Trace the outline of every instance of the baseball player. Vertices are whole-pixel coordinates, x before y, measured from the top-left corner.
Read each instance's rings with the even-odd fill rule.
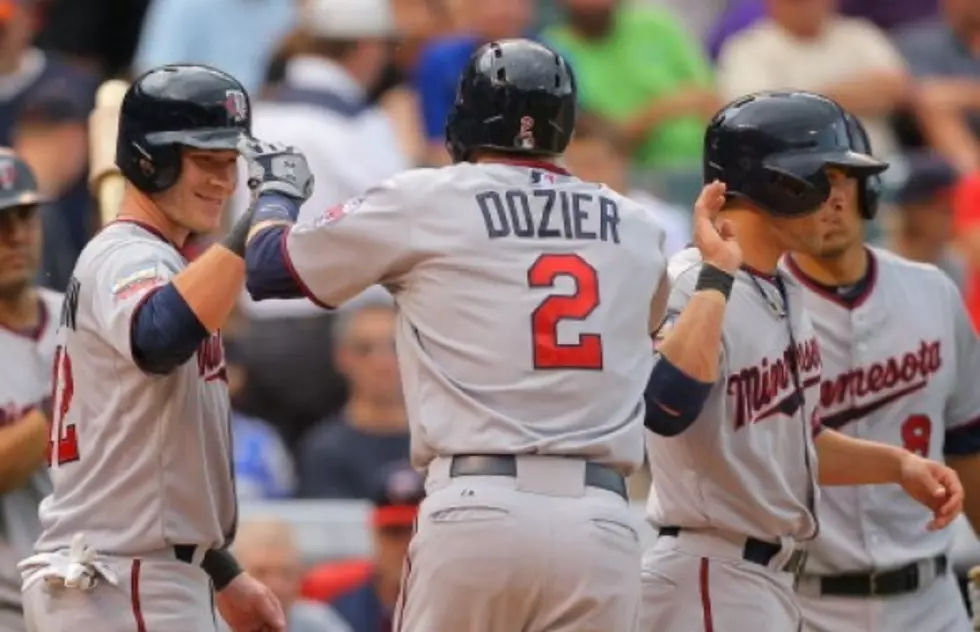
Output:
[[[833,101],[806,92],[751,94],[728,105],[710,121],[705,142],[705,186],[695,212],[696,224],[717,213],[719,229],[727,240],[676,254],[668,266],[672,285],[663,327],[658,332],[658,355],[647,392],[647,443],[652,479],[647,516],[660,535],[644,556],[642,629],[647,632],[799,630],[802,622],[792,586],[806,555],[801,543],[817,535],[818,485],[896,484],[933,511],[932,529],[945,526],[960,512],[963,492],[954,471],[905,449],[852,438],[822,427],[817,413],[822,359],[812,324],[803,310],[802,285],[776,268],[785,251],[818,252],[826,231],[828,207],[844,203],[847,175],[866,176],[882,172],[888,165],[849,147],[844,111]]]
[[[395,618],[395,629],[422,632],[531,632],[562,629],[584,632],[634,631],[639,605],[639,542],[627,502],[624,478],[643,464],[642,395],[653,359],[651,325],[660,322],[655,300],[664,272],[663,233],[645,210],[602,185],[581,181],[558,165],[575,124],[576,85],[568,63],[552,50],[528,40],[506,40],[483,45],[467,63],[447,127],[447,147],[455,164],[444,168],[408,171],[307,222],[292,225],[299,205],[288,196],[260,195],[247,252],[247,286],[254,299],[307,296],[322,305],[338,305],[373,284],[382,283],[394,294],[399,310],[396,339],[411,432],[413,465],[426,472],[427,497],[420,509]],[[305,181],[302,156],[288,151],[275,161],[283,168],[292,163],[297,184]]]
[[[62,299],[61,294],[33,285],[41,254],[42,232],[39,205],[42,201],[34,175],[27,164],[7,149],[0,149],[0,355],[4,360],[0,370],[0,632],[24,632],[25,626],[21,604],[20,577],[16,563],[29,554],[40,529],[37,517],[37,505],[50,490],[50,484],[43,466],[50,418],[51,369],[55,346],[55,336]]]
[[[142,75],[131,85],[121,105],[116,162],[127,183],[117,221],[106,226],[87,245],[76,264],[62,310],[54,366],[54,412],[48,463],[54,491],[39,506],[42,532],[35,545],[37,554],[21,562],[25,614],[29,631],[60,632],[72,630],[179,632],[215,629],[211,583],[219,611],[235,632],[284,630],[283,612],[268,589],[240,570],[226,548],[235,530],[237,508],[230,456],[229,403],[220,330],[244,283],[244,235],[233,233],[188,264],[180,250],[190,232],[210,232],[218,226],[224,204],[236,186],[239,140],[249,134],[249,102],[239,82],[224,73],[202,66],[166,66]]]
[[[978,481],[975,475],[980,449],[980,344],[967,316],[962,299],[953,282],[937,267],[914,262],[864,244],[864,221],[874,218],[881,186],[877,176],[856,173],[844,182],[844,197],[829,208],[829,230],[821,248],[815,253],[793,253],[784,260],[785,269],[804,286],[804,305],[813,322],[821,350],[824,376],[818,393],[823,425],[850,436],[880,441],[938,461],[946,456],[971,493]],[[964,632],[972,630],[948,556],[953,540],[952,530],[925,531],[930,513],[895,486],[828,488],[820,499],[821,532],[810,547],[810,554],[797,591],[809,629],[817,632],[904,630],[919,632]],[[859,121],[849,118],[853,150],[870,154],[867,137]]]

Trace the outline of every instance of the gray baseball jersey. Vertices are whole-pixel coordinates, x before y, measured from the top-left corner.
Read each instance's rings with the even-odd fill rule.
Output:
[[[667,263],[662,252],[663,232],[645,209],[605,187],[543,168],[510,164],[460,164],[436,170],[426,169],[404,172],[358,198],[292,228],[286,237],[287,255],[298,280],[314,301],[335,306],[379,281],[394,295],[398,307],[397,346],[412,436],[412,454],[414,465],[423,469],[434,456],[473,453],[530,453],[580,456],[630,472],[642,464],[642,394],[652,365],[651,304]]]
[[[221,334],[212,335],[189,361],[168,375],[147,375],[133,363],[130,334],[136,306],[188,264],[177,249],[153,229],[131,221],[116,221],[93,238],[80,255],[66,297],[59,330],[59,346],[55,362],[55,394],[50,473],[54,490],[39,507],[43,532],[35,547],[41,552],[69,547],[73,534],[84,531],[88,545],[104,553],[132,555],[180,544],[220,546],[235,527],[236,505],[230,454],[230,413]]]
[[[51,380],[58,316],[61,310],[62,296],[50,290],[37,289],[42,307],[42,324],[37,330],[28,334],[0,328],[0,352],[5,361],[0,365],[0,427],[12,422],[40,404],[51,392]],[[50,484],[45,471],[41,467],[23,487],[0,496],[0,609],[20,610],[21,600],[21,574],[16,568],[17,562],[31,554],[33,544],[40,531],[37,515],[38,504],[50,490]],[[0,630],[8,631],[0,619]],[[17,629],[23,629],[22,623]]]
[[[701,413],[689,429],[675,437],[663,437],[648,431],[646,440],[652,479],[646,514],[654,526],[678,526],[694,529],[716,529],[772,541],[785,535],[801,540],[813,537],[817,528],[813,505],[817,492],[815,452],[812,439],[815,426],[821,359],[812,325],[802,307],[802,287],[786,274],[770,277],[743,270],[737,273],[723,326],[719,377]],[[672,285],[667,314],[658,336],[664,336],[692,296],[701,264],[699,251],[690,248],[671,258],[669,272]],[[779,281],[785,289],[786,304],[780,294]],[[793,371],[794,357],[799,371]]]
[[[962,299],[950,278],[934,266],[913,262],[883,250],[870,249],[871,280],[863,296],[850,305],[807,279],[790,259],[783,266],[806,285],[805,304],[817,332],[825,371],[819,395],[823,425],[851,436],[901,446],[928,458],[942,461],[945,451],[960,451],[956,436],[973,431],[970,450],[978,449],[974,425],[980,424],[980,344],[965,312]],[[929,533],[925,528],[932,514],[895,485],[833,487],[824,489],[820,506],[821,532],[811,549],[807,570],[814,573],[833,573],[895,567],[948,552],[952,543],[952,529]]]

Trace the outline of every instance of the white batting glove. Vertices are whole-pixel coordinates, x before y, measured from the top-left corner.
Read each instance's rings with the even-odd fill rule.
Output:
[[[309,168],[306,158],[298,148],[276,143],[268,143],[254,139],[243,139],[239,146],[240,153],[248,162],[249,171],[248,186],[256,196],[266,193],[275,193],[287,196],[301,203],[309,199],[314,190],[315,179]]]

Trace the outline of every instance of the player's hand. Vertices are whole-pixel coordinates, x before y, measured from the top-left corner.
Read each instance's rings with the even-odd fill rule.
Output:
[[[964,493],[961,483],[955,471],[941,463],[920,457],[909,452],[901,461],[901,486],[913,498],[933,511],[933,518],[926,527],[931,531],[939,530],[949,525],[962,510]]]
[[[314,190],[315,179],[309,168],[306,157],[297,148],[275,143],[268,143],[252,139],[245,139],[240,143],[239,150],[242,156],[247,160],[249,169],[248,184],[254,195],[265,193],[276,193],[290,197],[301,203],[309,199]]]
[[[221,616],[233,632],[286,632],[286,621],[281,604],[268,587],[246,573],[242,573],[216,594],[215,603]]]
[[[693,223],[693,232],[694,244],[700,251],[704,262],[734,275],[742,264],[742,251],[735,239],[734,225],[728,220],[718,219],[718,215],[725,202],[726,185],[715,180],[703,188],[694,206]]]

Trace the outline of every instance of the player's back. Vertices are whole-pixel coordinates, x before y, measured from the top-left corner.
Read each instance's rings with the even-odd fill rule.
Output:
[[[401,177],[400,187],[412,191],[411,218],[404,235],[421,249],[419,260],[395,290],[400,309],[399,348],[408,407],[415,432],[413,455],[417,464],[425,464],[434,454],[501,453],[534,453],[582,456],[629,471],[643,463],[642,396],[653,361],[650,334],[651,302],[667,264],[662,250],[663,232],[640,207],[602,185],[584,182],[542,163],[463,163],[438,170],[420,170]]]
[[[43,551],[67,547],[75,532],[84,532],[89,545],[106,553],[131,554],[155,550],[170,544],[222,545],[224,532],[235,518],[234,490],[229,467],[229,413],[222,346],[218,334],[203,343],[194,357],[167,375],[146,374],[133,360],[130,328],[138,305],[187,265],[175,247],[141,224],[120,221],[106,227],[87,244],[77,263],[62,308],[55,362],[54,440],[49,453],[50,475],[55,491],[41,504],[40,515],[43,531],[36,548]]]

